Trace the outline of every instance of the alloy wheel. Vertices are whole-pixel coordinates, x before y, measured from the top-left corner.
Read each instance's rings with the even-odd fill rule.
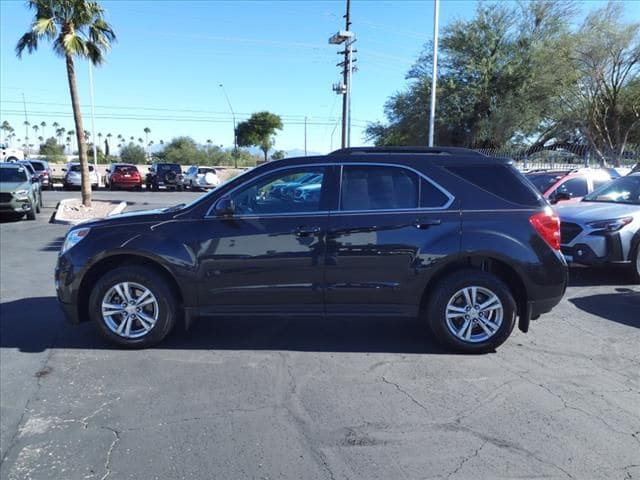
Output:
[[[158,319],[159,308],[157,299],[149,289],[139,283],[129,282],[121,282],[111,287],[104,296],[101,305],[102,318],[107,327],[115,334],[128,339],[135,339],[145,336],[152,330]]]
[[[485,342],[496,334],[502,325],[504,313],[504,308],[501,301],[497,295],[489,289],[478,286],[469,286],[458,291],[451,297],[446,306],[446,325],[450,332],[461,341],[472,343]]]

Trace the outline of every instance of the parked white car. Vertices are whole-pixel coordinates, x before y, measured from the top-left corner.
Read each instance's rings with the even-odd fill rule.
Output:
[[[195,165],[187,169],[184,179],[184,186],[192,189],[199,188],[215,188],[221,183],[219,178],[215,169],[211,167],[202,167]]]
[[[24,153],[21,149],[11,148],[6,144],[0,144],[0,162],[12,162],[22,160],[25,158]]]
[[[71,188],[81,188],[81,170],[79,162],[70,162],[63,170],[65,173],[63,181],[63,189],[67,190]],[[98,187],[99,181],[98,175],[93,165],[89,164],[89,174],[91,186],[92,189]]]

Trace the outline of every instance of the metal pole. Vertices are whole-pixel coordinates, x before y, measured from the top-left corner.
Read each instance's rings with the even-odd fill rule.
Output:
[[[221,82],[219,85],[222,89],[224,94],[230,110],[232,114],[233,123],[234,131],[234,168],[238,169],[237,168],[237,159],[238,149],[237,144],[236,121],[235,113],[234,111],[224,86]]]
[[[101,175],[98,174],[97,161],[97,147],[95,139],[96,131],[95,125],[94,88],[92,67],[92,63],[93,62],[89,61],[89,74],[90,90],[91,108],[92,130],[93,155],[94,157],[94,168],[98,177],[99,183],[100,184],[102,183],[101,179]],[[81,135],[84,135],[84,132],[81,132]]]
[[[348,60],[346,68],[348,68],[348,74],[347,93],[346,91],[347,99],[347,147],[351,147],[351,114],[352,80],[352,60],[353,46],[354,39],[350,39],[348,45]]]
[[[25,138],[25,143],[27,146],[27,154],[29,157],[30,153],[30,149],[28,145],[28,141],[27,139],[29,135],[29,129],[27,111],[26,106],[26,102],[24,93],[22,93],[24,111],[25,121],[25,133],[26,131]]]
[[[343,81],[346,87],[346,91],[343,96],[342,115],[342,140],[341,145],[344,149],[347,145],[347,138],[348,134],[347,129],[348,104],[349,86],[349,74],[348,69],[350,68],[349,47],[345,46],[344,54]],[[347,0],[346,4],[345,27],[346,32],[350,31],[350,0]]]
[[[439,11],[439,0],[434,0],[434,22],[433,45],[433,63],[432,74],[431,97],[429,124],[429,131],[428,146],[433,148],[434,144],[435,114],[436,96],[437,74],[438,37]]]
[[[307,155],[307,118],[305,115],[304,122],[304,153],[306,157]]]

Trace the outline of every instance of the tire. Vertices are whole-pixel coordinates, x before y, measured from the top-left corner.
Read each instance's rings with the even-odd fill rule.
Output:
[[[631,269],[631,273],[632,281],[637,284],[640,284],[640,242],[637,243],[635,252],[632,258]]]
[[[41,211],[41,208],[42,200],[40,195],[39,195],[36,202],[35,203],[35,211],[38,215]]]
[[[138,185],[135,188],[136,191],[142,191],[142,184]]]
[[[465,269],[454,272],[440,281],[431,297],[426,310],[427,322],[434,335],[441,344],[461,353],[485,353],[493,351],[507,339],[514,328],[517,310],[515,301],[509,288],[497,277],[489,273],[472,269]],[[471,297],[473,286],[476,292],[475,304],[469,306],[464,291]],[[477,310],[473,308],[489,301],[494,298],[493,302],[484,309]],[[447,320],[447,311],[451,317]]]
[[[112,270],[99,279],[92,290],[89,300],[89,315],[91,320],[100,333],[109,341],[123,348],[145,348],[158,344],[167,336],[174,326],[177,318],[177,304],[176,295],[158,273],[148,267],[140,266],[124,266]],[[122,299],[115,287],[120,285],[120,292],[124,293],[122,286],[123,282],[128,284],[131,297],[140,298],[144,289],[148,290],[151,296],[145,296],[146,300],[153,298],[153,302],[141,308],[147,319],[155,318],[155,323],[147,322],[138,318],[131,320],[129,335],[126,335],[127,320],[122,317],[128,312],[117,313],[115,309],[112,315],[103,315],[102,305],[104,301],[118,306],[121,311]],[[129,314],[140,315],[131,304]],[[122,332],[117,333],[120,327]]]
[[[110,183],[109,186],[109,190],[111,191],[115,191],[116,189],[116,188],[113,183]]]
[[[29,211],[26,212],[26,218],[29,220],[35,220],[36,218],[36,208],[33,203],[31,203],[31,207]]]

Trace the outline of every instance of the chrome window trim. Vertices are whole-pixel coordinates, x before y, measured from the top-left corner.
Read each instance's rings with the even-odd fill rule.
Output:
[[[331,167],[340,166],[338,197],[338,210],[329,210],[306,212],[279,213],[248,215],[235,215],[231,218],[239,219],[252,218],[269,218],[299,216],[323,216],[328,214],[335,215],[375,214],[427,212],[438,211],[444,211],[448,209],[454,201],[455,197],[440,185],[426,176],[421,172],[409,166],[391,163],[367,162],[323,162],[319,163],[312,163],[301,165],[293,165],[280,167],[261,174],[252,179],[250,183],[265,176],[284,170],[312,167]],[[377,166],[401,168],[413,172],[436,188],[449,199],[444,205],[437,207],[425,207],[394,209],[352,210],[340,210],[341,204],[343,166]],[[212,211],[216,206],[214,201],[203,218],[219,218]],[[250,182],[244,182],[228,192],[223,196],[229,196]],[[418,189],[419,203],[421,199],[421,182],[419,182]]]

